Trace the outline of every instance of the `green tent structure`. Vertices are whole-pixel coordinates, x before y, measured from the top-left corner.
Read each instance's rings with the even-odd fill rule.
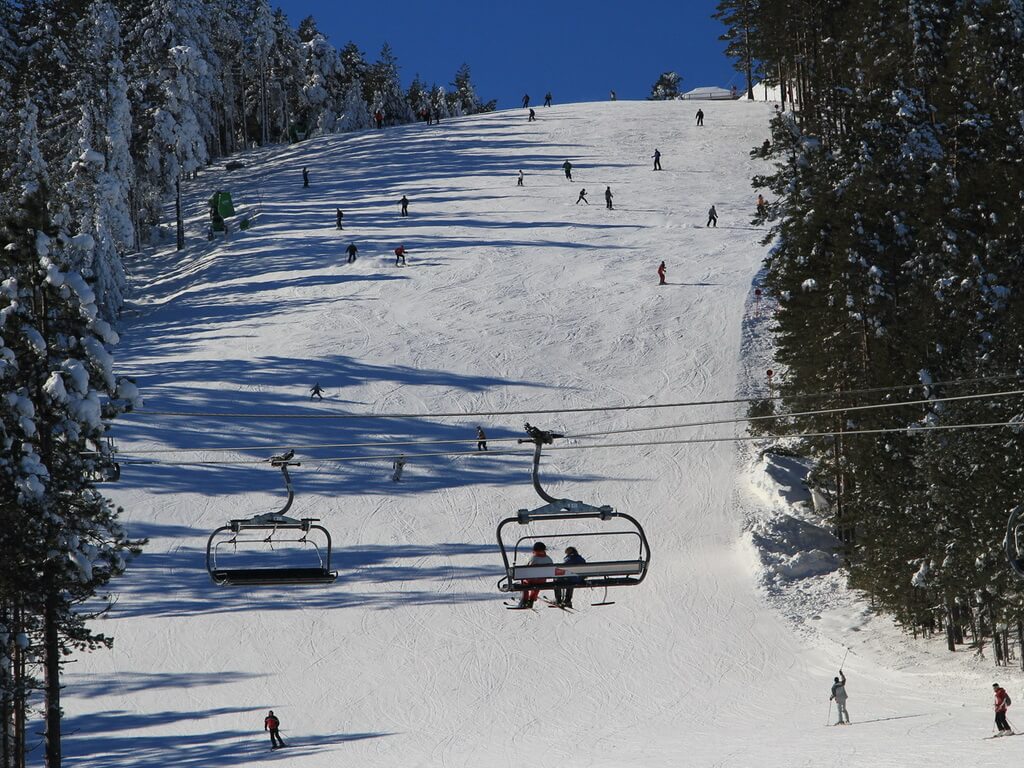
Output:
[[[225,227],[224,220],[228,217],[235,215],[232,199],[230,193],[218,190],[211,197],[209,201],[209,207],[212,229],[215,231],[224,231]]]

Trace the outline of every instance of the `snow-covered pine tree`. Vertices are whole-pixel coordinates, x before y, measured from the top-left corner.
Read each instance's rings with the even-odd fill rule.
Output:
[[[669,71],[661,74],[658,79],[652,87],[651,93],[648,97],[649,100],[670,100],[678,98],[679,94],[679,84],[681,79],[677,72]]]
[[[4,560],[1,601],[33,619],[20,622],[28,646],[24,651],[41,659],[44,674],[46,763],[50,766],[60,766],[60,674],[62,661],[72,652],[110,645],[111,639],[88,628],[87,620],[103,602],[102,590],[111,578],[123,572],[128,556],[142,544],[128,539],[117,522],[118,510],[96,490],[93,478],[114,460],[104,449],[105,422],[139,400],[133,383],[115,378],[109,348],[118,340],[110,325],[99,316],[94,293],[80,273],[66,267],[65,250],[74,238],[56,228],[48,210],[49,180],[39,145],[35,106],[28,101],[20,114],[21,143],[15,165],[17,186],[7,191],[18,199],[14,212],[0,224],[0,347],[0,498],[16,500],[6,511],[3,529]],[[93,600],[94,608],[83,609],[84,602]]]
[[[733,59],[735,68],[744,75],[747,99],[754,100],[753,81],[757,66],[754,54],[758,32],[757,21],[759,17],[759,0],[720,0],[712,17],[725,26],[726,30],[718,39],[727,43],[725,53],[729,58]]]
[[[481,104],[472,81],[470,66],[465,63],[460,66],[455,75],[452,85],[452,90],[448,95],[449,111],[452,116],[476,114],[480,110]]]
[[[309,128],[319,134],[329,133],[337,130],[339,112],[344,112],[345,106],[342,102],[346,95],[343,85],[344,68],[337,50],[331,45],[323,35],[318,33],[302,45],[304,59],[302,93],[306,107],[305,121]]]
[[[367,72],[368,84],[373,94],[371,107],[375,112],[378,108],[383,112],[386,125],[406,124],[414,120],[413,113],[402,89],[399,77],[399,69],[396,57],[389,44],[385,42],[376,61]]]
[[[347,132],[367,129],[371,127],[371,115],[367,104],[363,96],[364,90],[362,82],[357,79],[352,79],[344,88],[341,109],[341,114],[335,125],[335,130],[339,132]]]

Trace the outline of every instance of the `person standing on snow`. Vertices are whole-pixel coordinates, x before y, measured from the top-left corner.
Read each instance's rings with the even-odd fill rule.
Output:
[[[666,265],[664,261],[662,261],[659,266],[657,272],[659,279],[659,285],[666,285]]]
[[[995,723],[998,729],[997,736],[1012,735],[1013,731],[1006,719],[1006,712],[1011,703],[1011,699],[1005,690],[997,683],[993,683],[995,719]]]
[[[568,586],[563,588],[557,588],[554,590],[556,604],[561,607],[573,609],[572,600],[575,586]],[[564,552],[565,556],[562,564],[571,566],[586,564],[586,560],[580,555],[575,547],[570,546],[566,548]],[[583,580],[581,576],[572,576],[567,579],[571,584],[577,584]]]
[[[830,701],[836,700],[838,719],[836,725],[846,724],[850,724],[849,715],[846,706],[848,696],[845,689],[846,679],[842,670],[840,670],[839,677],[834,678],[834,683],[831,689]]]
[[[763,215],[766,213],[767,205],[766,201],[761,193],[757,196],[756,209],[758,215]]]
[[[404,266],[406,265],[406,250],[403,245],[401,245],[393,251],[395,252],[396,258],[395,266],[397,267],[400,263]]]
[[[350,243],[346,250],[348,256],[347,263],[351,264],[356,261],[356,255],[358,250],[354,243]]]
[[[303,187],[308,189],[309,185],[309,173],[307,167],[302,167]]]
[[[521,187],[524,186],[524,175],[522,170],[519,170],[518,174],[517,185]]]
[[[280,722],[271,709],[265,719],[265,731],[269,731],[272,746],[272,750],[286,746],[279,734]]]
[[[528,122],[537,120],[536,119],[535,111],[532,107],[531,109],[530,107],[529,112]]]
[[[404,467],[406,463],[404,454],[400,454],[393,462],[393,473],[392,478],[393,482],[400,482]]]
[[[586,190],[584,187],[580,192],[578,198],[576,202],[577,206],[581,201],[588,205],[589,205],[589,201],[586,198]]]
[[[545,94],[544,101],[544,107],[551,107],[552,95],[550,91]]]
[[[476,428],[477,441],[477,451],[486,451],[488,450],[486,442],[487,438],[485,433],[481,426]]]
[[[322,401],[323,400],[322,393],[324,391],[317,381],[312,389],[311,387],[311,394],[310,401],[315,397]]]
[[[409,201],[407,197],[403,195],[400,201],[401,210],[400,211],[400,216],[407,217],[408,215],[408,209]]]
[[[704,114],[702,110],[698,109],[696,116],[697,126],[703,126]]]
[[[572,175],[571,173],[572,169],[572,165],[570,161],[566,160],[562,167],[564,171],[566,179],[572,182]]]
[[[532,551],[532,555],[527,563],[528,566],[553,565],[553,562],[546,552],[546,545],[542,542],[537,541],[533,546]],[[539,595],[541,589],[537,588],[523,592],[523,597],[517,607],[522,608],[532,608]],[[524,580],[528,583],[544,583],[545,579],[532,579],[530,580]]]
[[[713,226],[717,229],[717,223],[718,217],[716,209],[714,205],[712,205],[708,213],[708,221],[706,226],[709,227]]]
[[[657,171],[662,170],[660,160],[661,155],[660,151],[656,148],[653,156],[654,164],[653,170]]]
[[[611,191],[610,186],[607,186],[604,194],[606,202],[606,206],[608,210],[613,210],[613,206],[612,202],[613,198],[613,195]]]
[[[530,98],[528,94],[524,94],[523,98],[522,103],[523,108],[527,108],[529,105]]]
[[[336,208],[336,229],[340,230],[344,230],[343,223],[343,212],[341,208]]]

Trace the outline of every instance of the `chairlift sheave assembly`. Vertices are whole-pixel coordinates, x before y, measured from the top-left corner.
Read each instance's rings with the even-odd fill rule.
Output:
[[[271,466],[279,468],[283,475],[287,492],[287,501],[279,511],[256,515],[250,518],[230,520],[228,524],[218,528],[209,536],[206,554],[206,566],[212,580],[219,586],[252,586],[329,584],[336,580],[337,572],[331,570],[332,543],[330,533],[313,518],[298,519],[286,516],[294,501],[294,491],[287,467],[301,465],[291,461],[295,451],[268,459]],[[281,551],[274,546],[293,546],[303,553],[301,563],[277,564],[274,559],[281,556]],[[254,548],[262,553],[258,567],[237,564],[246,560],[239,552],[252,553]]]
[[[539,465],[543,445],[551,443],[564,435],[541,430],[528,424],[526,429],[530,437],[518,442],[535,444],[532,473],[534,489],[547,504],[532,510],[520,509],[516,516],[503,519],[497,527],[497,539],[505,568],[505,575],[497,585],[501,592],[524,592],[539,588],[605,589],[604,598],[592,605],[609,605],[614,603],[607,600],[607,590],[612,587],[638,586],[646,577],[650,562],[650,547],[642,525],[633,516],[614,510],[610,505],[595,506],[579,501],[555,498],[545,491],[539,482]],[[525,564],[532,552],[532,541],[562,539],[568,544],[588,537],[593,541],[617,539],[623,542],[633,541],[627,548],[636,555],[612,560],[588,560],[585,564],[575,565],[560,564],[531,566]],[[515,523],[523,526],[542,525],[548,521],[579,521],[584,524],[597,520],[601,528],[612,521],[622,521],[629,525],[612,530],[580,530],[573,533],[556,533],[532,532],[513,541],[505,533],[506,526]]]

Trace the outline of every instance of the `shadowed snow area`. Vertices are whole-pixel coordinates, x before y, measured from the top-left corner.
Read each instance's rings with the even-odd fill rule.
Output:
[[[477,425],[487,430],[492,453],[522,436],[522,421],[570,434],[732,417],[736,407],[479,418],[298,420],[284,414],[413,413],[551,409],[730,398],[750,385],[742,344],[759,326],[746,323],[751,283],[764,255],[749,178],[763,168],[747,152],[766,138],[770,106],[740,102],[704,102],[705,126],[695,127],[691,102],[619,102],[539,108],[533,124],[520,110],[327,138],[243,155],[244,170],[212,169],[186,187],[189,247],[183,257],[165,249],[132,265],[137,294],[123,327],[118,369],[137,377],[149,411],[119,419],[114,432],[122,452],[170,461],[261,460],[290,446],[296,449],[294,517],[318,517],[333,537],[337,582],[325,587],[223,588],[210,583],[204,564],[207,536],[230,519],[276,510],[285,499],[280,474],[268,466],[132,464],[111,487],[132,535],[151,538],[145,553],[115,586],[120,599],[98,628],[116,637],[114,651],[92,653],[66,669],[66,764],[91,768],[183,768],[286,765],[293,768],[511,767],[535,762],[562,768],[644,766],[907,766],[941,754],[943,766],[1002,765],[1014,743],[989,742],[988,661],[948,660],[936,645],[898,646],[898,635],[824,575],[829,588],[787,608],[764,591],[764,568],[743,528],[799,500],[748,489],[750,457],[730,443],[546,452],[541,473],[552,494],[615,507],[642,521],[654,552],[646,582],[612,592],[613,606],[592,607],[600,592],[578,590],[575,611],[506,611],[495,585],[503,570],[493,534],[500,519],[541,504],[530,486],[528,455],[412,457],[418,448],[331,447],[384,440],[465,440],[457,449],[473,451]],[[252,229],[206,242],[206,201],[216,188],[231,191],[237,208],[254,216]],[[826,728],[828,692],[846,643],[852,728]],[[612,436],[613,442],[740,434],[739,425]],[[393,482],[390,458],[336,464],[323,458],[410,453],[401,481]],[[287,749],[273,753],[261,726],[268,708],[280,716]],[[779,545],[793,580],[822,568]],[[163,411],[249,414],[251,418],[174,417]],[[394,247],[408,249],[408,267],[394,267]],[[720,214],[718,229],[703,228],[712,203]],[[786,546],[807,533],[796,516]],[[665,260],[669,285],[658,287],[656,268]],[[344,209],[345,232],[334,229],[336,206]],[[325,389],[324,402],[309,402],[316,381]],[[345,264],[350,241],[360,249],[356,264]],[[582,537],[575,542],[585,557],[597,548]],[[409,218],[398,217],[401,195],[409,197]],[[573,183],[561,171],[566,158],[573,163]],[[651,171],[655,147],[665,170]],[[574,204],[583,187],[591,205]],[[609,184],[616,209],[604,208]]]

